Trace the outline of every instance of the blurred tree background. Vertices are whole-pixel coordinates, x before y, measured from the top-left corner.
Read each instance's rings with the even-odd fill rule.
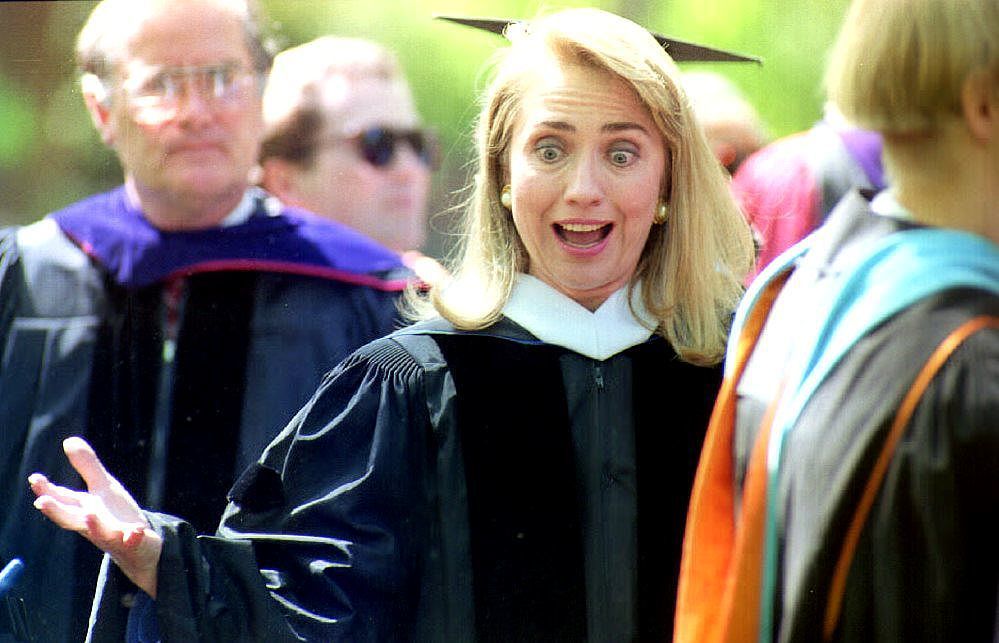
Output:
[[[605,0],[545,2],[538,0],[259,0],[267,15],[277,46],[292,46],[326,33],[367,37],[397,49],[416,93],[418,106],[425,120],[440,131],[444,144],[445,163],[435,182],[431,206],[431,253],[439,255],[446,242],[443,235],[448,226],[447,210],[462,198],[461,187],[467,182],[471,130],[477,110],[477,93],[486,83],[485,64],[503,40],[495,35],[432,19],[435,14],[530,18],[538,12],[573,6],[596,6],[624,15],[654,30],[681,38],[762,57],[764,65],[723,63],[686,63],[685,68],[713,69],[727,76],[743,89],[760,112],[774,138],[807,127],[821,116],[821,76],[827,52],[849,0]],[[114,155],[104,148],[90,124],[76,87],[72,53],[75,36],[95,2],[89,0],[0,2],[0,209],[0,225],[33,221],[56,208],[119,183],[122,175]]]

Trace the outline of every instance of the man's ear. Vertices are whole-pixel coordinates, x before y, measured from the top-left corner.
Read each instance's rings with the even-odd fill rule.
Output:
[[[981,143],[988,143],[997,130],[995,124],[999,116],[999,91],[995,86],[994,76],[986,70],[971,73],[965,80],[962,86],[961,97],[961,103],[964,119],[974,140]]]
[[[81,78],[81,92],[88,112],[95,127],[104,143],[110,147],[115,143],[114,128],[111,119],[111,98],[108,89],[102,80],[92,73],[85,73]]]
[[[260,184],[266,191],[275,196],[288,205],[299,205],[296,177],[296,168],[287,160],[275,157],[270,157],[262,161],[261,166]]]
[[[738,154],[736,147],[732,144],[726,141],[718,142],[713,145],[713,153],[722,165],[727,169],[736,161]]]

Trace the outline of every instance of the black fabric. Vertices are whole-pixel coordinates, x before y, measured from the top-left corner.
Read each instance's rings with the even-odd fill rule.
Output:
[[[168,465],[162,511],[182,516],[201,533],[213,533],[227,503],[226,494],[235,477],[235,461],[243,403],[247,351],[256,273],[202,274],[190,280],[189,292],[184,308],[184,323],[178,339],[172,418],[168,446]],[[211,466],[205,466],[204,453],[214,454]]]
[[[638,484],[638,613],[639,641],[670,641],[672,637],[674,610],[685,521],[693,479],[714,400],[721,381],[722,369],[697,367],[681,361],[666,342],[649,342],[630,351],[634,360],[634,398]],[[664,398],[677,402],[665,405]]]
[[[285,497],[280,474],[274,469],[257,462],[249,466],[239,477],[229,493],[230,500],[244,510],[249,512],[262,513],[279,507],[285,503]]]
[[[995,485],[999,460],[999,332],[993,329],[978,331],[953,352],[933,378],[895,448],[858,539],[847,578],[838,628],[831,639],[842,643],[992,641],[997,639],[996,594],[999,583],[999,522],[999,485]],[[950,331],[978,315],[999,315],[999,299],[985,291],[960,288],[927,296],[869,330],[852,345],[808,399],[784,440],[775,498],[779,511],[774,640],[780,643],[809,643],[821,636],[833,575],[851,520],[901,402],[925,362]],[[757,381],[741,384],[735,445],[736,471],[743,477],[759,425],[760,414],[743,413],[744,400],[756,392],[775,390],[779,374],[772,367],[754,372],[755,365],[776,363],[784,348],[795,345],[797,330],[816,323],[808,306],[848,270],[862,247],[912,223],[872,214],[866,199],[855,193],[846,197],[812,238],[812,243],[777,301],[745,373]],[[765,409],[771,400],[759,394],[755,407]]]
[[[107,287],[109,307],[94,353],[95,358],[91,384],[88,424],[88,439],[107,467],[137,499],[145,497],[145,482],[148,463],[148,442],[152,419],[163,338],[159,322],[162,289],[157,285],[130,292],[109,283]]]
[[[162,337],[159,321],[162,287],[154,286],[132,291],[117,287],[107,281],[108,313],[104,318],[95,350],[90,394],[87,438],[108,469],[137,498],[145,498],[149,454],[148,449],[158,374]],[[78,538],[74,545],[75,572],[72,577],[74,584],[70,632],[86,633],[89,610],[93,599],[95,574],[100,564],[100,552],[84,539]],[[123,606],[117,605],[121,617],[128,612]]]
[[[188,281],[184,323],[178,343],[173,412],[169,440],[169,468],[163,497],[165,510],[184,515],[200,533],[213,533],[226,503],[225,492],[232,484],[245,377],[245,360],[256,273],[221,273],[195,276]],[[108,284],[110,310],[97,347],[92,382],[88,438],[109,469],[137,498],[145,498],[155,402],[162,359],[163,335],[161,325],[163,288],[158,285],[130,291]],[[100,560],[99,552],[81,538],[75,548],[77,574],[72,611],[74,632],[84,632],[93,595],[93,579]],[[206,452],[216,454],[210,467],[200,462]]]
[[[586,612],[580,520],[573,451],[557,350],[550,347],[527,346],[485,337],[457,337],[435,336],[454,377],[466,477],[477,634],[480,641],[578,641],[586,638]]]
[[[183,515],[202,533],[213,533],[226,503],[225,493],[233,482],[245,382],[246,357],[256,273],[221,273],[198,275],[187,280],[184,320],[177,343],[171,422],[168,445],[169,461],[161,510]],[[91,399],[90,438],[108,468],[138,498],[145,498],[155,403],[162,359],[162,287],[155,286],[129,291],[109,286],[112,310],[98,346]],[[205,452],[216,454],[209,468],[202,464]]]
[[[681,535],[696,454],[720,376],[717,368],[700,369],[678,361],[660,337],[601,362],[538,342],[517,326],[502,322],[485,332],[425,335],[414,329],[368,344],[333,370],[313,397],[237,487],[219,538],[195,537],[195,531],[152,521],[164,534],[157,616],[164,640],[279,640],[295,634],[316,641],[660,641],[669,639]],[[121,623],[110,617],[120,596],[118,576],[106,584],[99,602],[98,641],[120,640]],[[624,551],[615,564],[587,555],[597,538],[600,552]],[[615,519],[582,527],[594,506]],[[642,400],[633,414],[626,408],[633,397]],[[636,465],[632,437],[637,437],[639,453]],[[644,531],[636,541],[638,513]]]

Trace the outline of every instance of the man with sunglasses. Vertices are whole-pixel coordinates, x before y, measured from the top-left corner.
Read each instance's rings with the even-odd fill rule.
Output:
[[[0,609],[0,636],[43,641],[82,640],[99,562],[85,542],[39,518],[24,480],[26,473],[45,467],[68,485],[77,479],[71,469],[58,467],[62,439],[85,434],[111,459],[110,467],[153,506],[193,516],[197,531],[214,532],[233,480],[297,411],[326,371],[357,347],[394,329],[397,297],[407,274],[396,254],[349,228],[288,208],[250,183],[262,132],[262,87],[271,62],[248,0],[107,0],[97,5],[80,34],[77,46],[82,94],[100,137],[116,151],[124,172],[124,186],[83,200],[26,227],[0,232],[0,498],[0,565],[19,557],[25,573]]]
[[[438,165],[438,143],[432,132],[421,126],[409,86],[395,55],[380,45],[367,40],[325,36],[277,54],[264,96],[265,134],[261,150],[262,185],[286,203],[299,206],[359,230],[399,253],[420,249],[425,239],[425,212],[432,171]]]

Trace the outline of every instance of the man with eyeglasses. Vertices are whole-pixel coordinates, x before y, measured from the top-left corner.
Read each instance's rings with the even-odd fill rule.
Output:
[[[397,297],[409,275],[395,253],[351,229],[289,208],[250,183],[262,133],[262,87],[272,59],[263,44],[256,16],[246,0],[107,0],[97,5],[80,34],[77,49],[82,95],[100,137],[116,151],[124,172],[124,186],[83,200],[24,228],[0,231],[0,498],[0,566],[17,557],[24,562],[24,574],[0,607],[1,636],[43,641],[82,640],[99,562],[85,541],[58,529],[32,509],[26,474],[43,468],[67,485],[78,480],[59,450],[64,437],[85,434],[148,505],[189,516],[198,531],[214,532],[233,480],[304,403],[325,372],[362,344],[394,329]],[[406,198],[421,202],[425,189]]]
[[[277,54],[264,96],[265,133],[260,156],[263,186],[289,204],[300,206],[363,232],[397,252],[418,251],[424,243],[426,206],[432,171],[438,166],[439,146],[434,133],[421,125],[410,89],[396,56],[380,44],[362,39],[325,36]]]

